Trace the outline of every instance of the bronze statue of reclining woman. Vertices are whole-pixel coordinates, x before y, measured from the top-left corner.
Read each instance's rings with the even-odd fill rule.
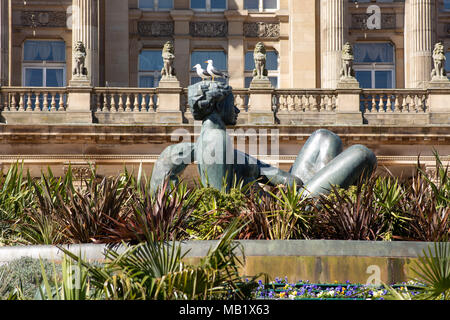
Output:
[[[252,182],[257,180],[262,183],[291,186],[295,183],[300,188],[304,188],[304,194],[314,197],[320,194],[329,194],[332,185],[337,185],[345,189],[353,184],[364,174],[369,174],[375,169],[377,162],[376,157],[372,151],[362,145],[354,145],[344,150],[341,139],[331,131],[323,129],[319,129],[312,134],[301,149],[291,169],[287,172],[258,160],[247,154],[234,149],[229,136],[226,131],[226,126],[236,125],[239,110],[234,104],[234,98],[231,86],[218,82],[205,81],[189,86],[188,91],[188,102],[194,119],[203,121],[200,135],[196,143],[180,143],[169,146],[162,152],[154,167],[151,182],[151,188],[153,193],[168,179],[173,182],[178,182],[178,177],[187,166],[195,160],[197,163],[202,183],[222,190],[223,183],[229,189],[235,181]]]

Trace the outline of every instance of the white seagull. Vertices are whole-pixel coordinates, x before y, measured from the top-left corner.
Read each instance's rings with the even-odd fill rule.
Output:
[[[196,64],[194,67],[196,70],[197,75],[201,78],[202,78],[202,82],[203,80],[204,82],[205,78],[209,78],[211,77],[210,74],[206,72],[207,71],[203,69],[200,64]]]
[[[206,70],[208,74],[212,77],[212,80],[213,82],[215,77],[228,78],[228,75],[227,75],[220,71],[214,68],[212,60],[208,60],[204,62],[208,64]]]

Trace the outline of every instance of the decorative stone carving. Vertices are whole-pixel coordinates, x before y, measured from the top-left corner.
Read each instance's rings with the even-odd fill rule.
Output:
[[[368,14],[364,13],[362,14],[352,14],[351,17],[351,29],[367,29],[367,20],[370,16],[372,14]],[[381,29],[395,29],[396,27],[396,14],[385,13],[381,15]]]
[[[67,27],[67,15],[65,11],[21,11],[21,25],[28,27]]]
[[[174,22],[152,21],[138,21],[138,35],[145,37],[169,37],[173,36],[174,32]]]
[[[341,79],[354,78],[355,74],[354,70],[353,69],[353,62],[354,58],[353,51],[351,44],[348,42],[344,45],[342,55],[342,62],[341,75],[340,73]]]
[[[254,50],[254,58],[255,68],[253,71],[253,78],[256,79],[262,80],[263,79],[267,79],[268,72],[266,68],[266,49],[263,43],[262,42],[258,42]]]
[[[85,64],[86,56],[87,56],[85,47],[82,41],[77,41],[76,45],[75,45],[73,54],[74,56],[75,63],[75,67],[73,71],[73,76],[84,78],[82,77],[87,77],[88,72],[86,66],[85,68]]]
[[[432,70],[431,75],[432,80],[440,79],[440,80],[444,79],[446,80],[447,79],[446,75],[445,64],[446,59],[445,54],[444,46],[442,42],[438,42],[437,44],[436,42],[433,52],[433,57],[434,69]]]
[[[226,37],[228,33],[228,26],[227,22],[190,22],[190,35],[194,37],[209,37],[207,38],[216,37]]]
[[[281,24],[277,23],[254,22],[250,23],[244,23],[244,37],[266,38],[276,38],[280,37],[280,25]]]
[[[348,42],[344,44],[342,52],[342,65],[340,73],[340,79],[337,86],[339,88],[359,88],[359,82],[356,80],[353,65],[354,58],[353,51],[351,44]]]
[[[174,51],[174,47],[171,41],[167,41],[163,47],[162,56],[164,64],[163,68],[161,71],[162,79],[170,78],[174,78],[175,76],[175,70],[173,66],[173,63],[175,58]]]

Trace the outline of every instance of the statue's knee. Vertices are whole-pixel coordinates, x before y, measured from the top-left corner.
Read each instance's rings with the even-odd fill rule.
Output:
[[[377,160],[376,156],[373,152],[373,151],[367,148],[366,146],[358,144],[359,145],[354,145],[350,147],[345,151],[349,153],[350,153],[353,158],[361,162],[372,169],[377,165]]]

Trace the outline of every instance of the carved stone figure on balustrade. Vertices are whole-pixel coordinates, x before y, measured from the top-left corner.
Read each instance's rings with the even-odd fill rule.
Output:
[[[86,57],[87,55],[85,47],[82,41],[78,41],[75,45],[74,52],[75,67],[73,73],[74,76],[81,77],[86,77],[88,73],[85,64]]]
[[[263,80],[268,79],[268,72],[266,68],[266,49],[263,43],[262,42],[258,42],[255,47],[254,52],[254,58],[255,68],[253,72],[253,79]]]
[[[355,73],[353,67],[353,62],[354,58],[353,51],[351,44],[348,42],[344,45],[342,53],[342,63],[341,74],[340,72],[341,79],[346,79],[353,78],[355,77]]]
[[[433,56],[434,68],[432,71],[431,76],[432,80],[447,80],[445,66],[445,59],[446,61],[444,46],[442,42],[438,42],[437,44],[436,42],[433,52]]]
[[[164,63],[163,68],[161,71],[162,78],[171,78],[175,77],[175,70],[173,66],[175,57],[174,52],[174,47],[171,41],[167,41],[164,46],[163,49],[162,53],[163,63]]]

